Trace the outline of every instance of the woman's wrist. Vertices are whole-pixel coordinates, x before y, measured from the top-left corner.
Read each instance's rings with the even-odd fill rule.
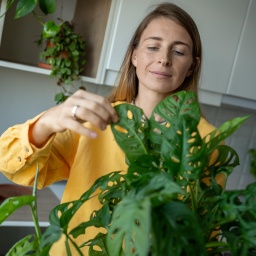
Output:
[[[39,148],[43,147],[54,133],[54,132],[49,129],[48,125],[45,124],[43,114],[35,123],[30,126],[29,131],[29,135],[28,133],[29,138],[29,142],[35,146],[35,147]]]

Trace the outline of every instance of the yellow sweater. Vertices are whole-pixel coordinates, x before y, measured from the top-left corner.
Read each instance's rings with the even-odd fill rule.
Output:
[[[0,154],[1,158],[0,165],[0,171],[7,177],[14,182],[23,185],[33,186],[37,161],[40,168],[38,183],[38,188],[42,188],[61,180],[68,179],[61,202],[66,202],[78,199],[94,182],[98,178],[110,172],[121,170],[125,172],[127,169],[125,162],[125,155],[119,147],[115,140],[109,125],[105,131],[97,130],[94,126],[98,133],[97,139],[90,139],[75,133],[68,130],[65,132],[53,135],[45,146],[39,149],[29,143],[28,138],[28,133],[29,127],[39,119],[40,115],[23,124],[17,125],[8,129],[0,138]],[[93,210],[98,209],[97,199],[90,201],[79,210],[72,219],[70,228],[77,226],[80,223],[88,219]],[[201,137],[205,136],[215,128],[203,118],[201,118],[198,127]],[[51,255],[65,255],[61,250],[65,244],[58,243],[55,247],[56,251]],[[88,234],[79,238],[78,244],[89,237],[91,238],[99,232],[96,229]],[[85,126],[91,126],[88,122]],[[84,252],[85,256],[88,253]]]

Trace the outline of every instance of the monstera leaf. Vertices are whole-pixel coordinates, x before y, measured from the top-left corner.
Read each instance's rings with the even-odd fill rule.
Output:
[[[147,137],[148,123],[147,119],[145,122],[141,122],[143,114],[142,110],[133,105],[127,104],[122,104],[115,107],[118,113],[120,121],[116,124],[112,125],[112,130],[117,141],[120,147],[125,151],[128,163],[133,162],[138,157],[148,153],[148,142]]]
[[[96,180],[92,186],[77,200],[61,204],[52,210],[49,217],[50,225],[42,236],[33,240],[30,245],[27,237],[12,248],[11,252],[20,252],[29,248],[43,255],[48,255],[52,245],[64,235],[67,254],[71,256],[71,246],[76,249],[77,255],[83,255],[81,247],[89,246],[89,256],[135,256],[183,255],[196,256],[212,256],[222,252],[230,251],[234,256],[248,256],[256,254],[256,202],[255,198],[256,190],[256,183],[250,184],[245,190],[225,191],[225,184],[219,184],[218,178],[227,179],[239,162],[239,158],[235,150],[223,143],[248,117],[241,117],[225,122],[220,128],[215,130],[202,139],[197,127],[201,119],[201,113],[194,93],[184,92],[179,92],[168,97],[156,106],[150,118],[145,117],[142,110],[132,104],[121,104],[115,107],[120,119],[118,123],[111,126],[115,138],[120,147],[126,154],[128,169],[125,174],[119,170],[105,175]],[[75,213],[79,210],[81,206],[93,197],[97,197],[102,207],[92,212],[89,219],[70,229],[70,223]],[[84,234],[92,227],[100,228],[100,232],[92,239],[85,241],[81,244],[76,244],[74,239]],[[8,204],[10,213],[16,210],[12,201],[7,201],[2,207],[5,217],[0,220],[6,219],[8,214]],[[36,197],[20,199],[17,208],[24,204],[34,205]]]

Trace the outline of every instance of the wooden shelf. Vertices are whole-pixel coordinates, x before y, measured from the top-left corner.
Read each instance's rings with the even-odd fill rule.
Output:
[[[62,20],[74,21],[75,27],[75,31],[81,35],[87,43],[85,68],[82,77],[90,79],[96,79],[100,67],[99,67],[108,19],[110,11],[112,0],[77,0],[73,1],[65,0],[58,0],[58,10],[53,14],[48,15],[42,20],[55,20],[58,24],[60,16]],[[40,37],[42,30],[42,25],[38,22],[37,22],[32,14],[26,16],[18,19],[14,19],[15,11],[15,6],[14,4],[2,19],[1,17],[0,30],[0,66],[38,73],[49,74],[49,71],[37,68],[36,69],[37,64],[40,60],[39,56],[45,45],[38,46],[36,42]],[[20,63],[25,64],[22,66],[15,63]],[[62,3],[63,1],[63,8],[61,9]],[[9,64],[13,62],[13,66]]]
[[[49,75],[50,74],[50,70],[41,68],[38,67],[25,64],[17,63],[8,61],[0,60],[0,67],[3,67],[15,69],[23,71],[31,72],[36,73]]]

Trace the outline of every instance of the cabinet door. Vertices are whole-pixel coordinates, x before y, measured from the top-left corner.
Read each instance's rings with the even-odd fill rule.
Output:
[[[146,0],[121,0],[116,2],[116,9],[113,15],[115,16],[112,24],[112,28],[108,36],[112,38],[111,39],[108,45],[108,54],[106,55],[105,68],[105,74],[104,83],[109,85],[113,85],[119,70],[128,45],[133,33],[140,21],[145,15],[147,7],[154,1]]]
[[[249,7],[241,37],[238,47],[237,54],[234,62],[234,66],[232,72],[230,82],[227,93],[234,96],[243,97],[249,99],[256,100],[256,81],[255,77],[256,69],[256,48],[255,50],[256,42],[256,1],[251,1]]]
[[[7,3],[7,0],[0,0],[0,44],[1,46],[1,41],[3,30],[4,23],[5,17],[5,15],[4,15]]]
[[[203,46],[202,75],[200,88],[204,90],[221,94],[226,93],[233,64],[235,57],[238,44],[243,26],[249,0],[216,0],[212,1],[198,0],[195,0],[185,3],[189,1],[180,1],[194,19],[198,27],[200,33]]]
[[[231,71],[244,21],[249,0],[214,0],[210,1],[200,0],[177,0],[169,2],[175,3],[187,11],[195,21],[198,27],[202,40],[203,46],[202,77],[201,88],[208,91],[222,93],[226,92]],[[140,20],[144,17],[150,7],[157,3],[164,2],[160,0],[151,1],[149,0],[121,0],[119,8],[116,14],[117,18],[115,24],[115,30],[113,34],[111,47],[110,48],[106,66],[106,76],[105,83],[112,85],[119,69],[128,44],[131,37]]]

